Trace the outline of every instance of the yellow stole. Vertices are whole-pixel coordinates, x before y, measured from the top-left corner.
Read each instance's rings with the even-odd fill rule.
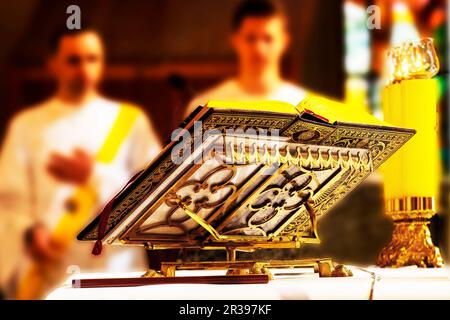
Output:
[[[76,237],[77,233],[89,222],[94,209],[97,204],[97,192],[92,186],[86,185],[82,185],[77,188],[66,204],[66,209],[52,234],[53,238],[61,251],[61,256]],[[95,159],[97,163],[109,164],[114,160],[123,143],[128,136],[136,120],[140,113],[139,109],[130,105],[123,104],[120,108],[119,112],[103,144],[99,150]],[[56,272],[55,266],[51,263],[44,263],[34,262],[19,283],[16,294],[16,299],[27,300],[40,298],[52,272]]]

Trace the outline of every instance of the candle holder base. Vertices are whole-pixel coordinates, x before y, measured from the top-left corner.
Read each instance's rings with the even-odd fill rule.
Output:
[[[422,268],[429,268],[431,267],[438,268],[443,266],[443,260],[439,248],[433,244],[429,227],[430,220],[426,219],[414,219],[412,220],[402,220],[394,221],[394,228],[392,240],[380,253],[377,264],[381,267],[399,267],[415,265]]]

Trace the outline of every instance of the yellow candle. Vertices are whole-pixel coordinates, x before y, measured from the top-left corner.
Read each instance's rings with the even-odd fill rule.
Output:
[[[432,79],[412,79],[402,81],[401,86],[403,126],[407,128],[412,128],[417,131],[416,135],[405,145],[402,151],[404,155],[402,172],[404,172],[403,180],[404,196],[410,196],[433,197],[437,195],[439,183],[439,155],[437,129],[437,88],[436,81]]]
[[[436,108],[437,94],[437,87],[434,79],[411,79],[392,84],[383,89],[383,107],[384,119],[391,124],[402,127],[416,129],[416,135],[389,160],[382,168],[385,182],[385,193],[386,199],[397,199],[405,197],[433,197],[437,195],[439,171],[439,156],[437,130],[437,112]]]
[[[399,198],[403,197],[403,173],[402,169],[403,159],[403,148],[398,151],[382,166],[381,170],[383,174],[385,183],[384,184],[385,195],[387,199]],[[400,84],[393,84],[384,88],[382,96],[382,107],[385,121],[397,126],[402,127],[402,116],[401,89]]]
[[[430,219],[436,213],[435,200],[438,196],[438,191],[440,172],[437,127],[437,84],[432,78],[439,71],[439,62],[437,58],[432,39],[425,38],[417,42],[406,42],[401,46],[393,48],[389,51],[390,83],[384,90],[382,103],[386,121],[398,126],[415,129],[416,133],[386,164],[382,169],[384,174],[386,203],[386,213],[391,216],[394,221],[394,227],[392,240],[382,251],[379,256],[378,265],[384,267],[388,266],[399,267],[410,265],[416,265],[420,267],[442,267],[443,261],[439,249],[433,245],[429,228]]]

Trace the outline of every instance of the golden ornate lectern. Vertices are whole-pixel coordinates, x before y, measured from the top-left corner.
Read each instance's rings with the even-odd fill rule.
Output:
[[[178,269],[227,269],[229,275],[268,274],[269,268],[289,268],[311,266],[323,276],[347,276],[346,268],[333,266],[331,259],[321,259],[286,261],[236,261],[236,250],[252,251],[263,248],[299,248],[304,243],[318,243],[317,221],[415,134],[413,130],[396,128],[363,112],[356,112],[339,103],[311,96],[296,107],[280,102],[248,103],[210,102],[207,106],[198,108],[183,124],[181,129],[174,133],[172,141],[149,166],[135,177],[105,208],[102,213],[79,234],[79,240],[96,241],[97,254],[103,244],[142,245],[148,250],[194,248],[207,250],[222,249],[228,251],[228,261],[216,262],[163,262],[160,270],[148,272],[154,276],[173,276]]]

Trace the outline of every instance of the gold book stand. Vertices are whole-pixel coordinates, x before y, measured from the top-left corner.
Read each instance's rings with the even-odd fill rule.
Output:
[[[79,234],[79,240],[95,241],[99,244],[142,245],[148,250],[184,249],[227,250],[228,261],[208,262],[162,261],[160,270],[150,270],[146,276],[175,276],[176,270],[211,269],[226,269],[230,275],[270,274],[269,269],[311,267],[322,276],[347,276],[352,274],[344,267],[334,265],[331,259],[259,261],[236,261],[236,251],[251,251],[262,249],[300,248],[304,243],[319,243],[317,221],[391,155],[414,135],[414,130],[396,128],[383,123],[367,124],[345,122],[340,112],[336,117],[330,108],[330,114],[318,115],[319,111],[324,113],[324,101],[308,101],[307,105],[295,107],[292,112],[276,112],[247,105],[243,108],[215,108],[210,106],[198,108],[183,124],[184,135],[178,135],[147,168],[135,177],[111,202],[100,215]],[[312,105],[317,105],[321,102],[320,110],[310,110]],[[198,140],[198,127],[204,133]],[[332,117],[339,120],[330,121]]]

